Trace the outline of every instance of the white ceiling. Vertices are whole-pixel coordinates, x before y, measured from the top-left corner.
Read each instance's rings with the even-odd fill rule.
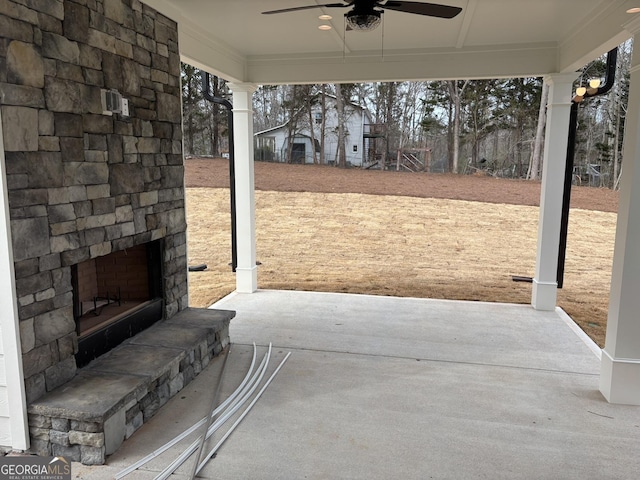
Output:
[[[575,70],[630,37],[623,25],[634,18],[626,9],[640,6],[640,0],[439,0],[435,2],[464,8],[462,14],[450,20],[427,17],[388,10],[383,14],[384,24],[372,32],[345,32],[343,15],[349,8],[320,8],[274,15],[261,15],[262,11],[325,3],[340,3],[338,0],[142,0],[179,23],[181,55],[184,61],[233,81],[261,84],[294,83],[349,82],[462,78],[490,78],[514,76],[532,76]],[[323,22],[317,18],[322,12],[334,16],[330,22]],[[329,31],[320,31],[317,27],[322,23],[329,23],[333,28]]]

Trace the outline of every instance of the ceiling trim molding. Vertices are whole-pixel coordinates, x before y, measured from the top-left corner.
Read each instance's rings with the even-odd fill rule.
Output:
[[[188,19],[184,19],[179,25],[179,43],[182,61],[189,64],[230,81],[241,82],[245,81],[246,67],[246,60],[244,56],[224,42],[209,34]]]
[[[430,57],[434,55],[444,55],[453,56],[473,54],[500,53],[543,51],[557,50],[557,44],[553,42],[543,42],[539,43],[531,43],[500,45],[489,45],[478,47],[468,47],[463,49],[451,48],[441,48],[394,50],[385,50],[377,49],[354,51],[351,55],[343,56],[342,51],[310,53],[303,53],[296,55],[287,54],[279,55],[255,55],[246,57],[248,65],[264,62],[289,62],[298,63],[306,60],[314,62],[324,59],[345,61],[354,60],[358,61],[370,59],[387,62],[397,58],[410,58],[417,59]]]
[[[518,48],[497,46],[480,49],[446,49],[428,52],[385,52],[383,59],[379,54],[341,56],[318,56],[293,59],[289,57],[250,57],[247,63],[247,77],[249,82],[261,84],[287,84],[392,81],[499,78],[539,76],[556,71],[557,48],[554,44],[523,45]]]

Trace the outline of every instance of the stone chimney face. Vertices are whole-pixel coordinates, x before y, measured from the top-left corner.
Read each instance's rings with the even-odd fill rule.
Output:
[[[4,48],[0,48],[0,89],[2,122],[24,370],[28,401],[32,401],[73,378],[77,369],[74,356],[79,346],[73,312],[72,265],[159,239],[164,244],[164,317],[170,317],[188,306],[181,116],[180,67],[176,23],[138,1],[106,0],[79,2],[64,0],[25,2],[7,0],[0,17]],[[117,90],[129,103],[129,116],[104,113],[103,94],[104,90]]]

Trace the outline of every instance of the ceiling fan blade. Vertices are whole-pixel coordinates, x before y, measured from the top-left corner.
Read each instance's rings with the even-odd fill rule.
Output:
[[[431,3],[424,3],[408,1],[395,1],[391,0],[383,4],[378,5],[385,9],[409,13],[442,18],[449,19],[453,18],[459,14],[463,8],[451,6]]]
[[[330,4],[312,5],[275,10],[262,12],[262,14],[267,14],[265,15],[274,14],[285,13],[304,10],[320,8],[324,7],[329,8],[336,8],[340,7],[342,8],[349,7],[351,3],[332,3]]]

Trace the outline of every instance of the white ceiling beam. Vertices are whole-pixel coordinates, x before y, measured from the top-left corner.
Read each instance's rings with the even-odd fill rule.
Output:
[[[260,84],[285,84],[390,81],[497,78],[537,76],[555,72],[557,52],[554,44],[543,44],[534,46],[489,47],[481,49],[447,50],[434,51],[429,53],[391,53],[371,52],[367,55],[349,56],[316,56],[294,59],[287,57],[249,58],[247,65],[247,81]]]

